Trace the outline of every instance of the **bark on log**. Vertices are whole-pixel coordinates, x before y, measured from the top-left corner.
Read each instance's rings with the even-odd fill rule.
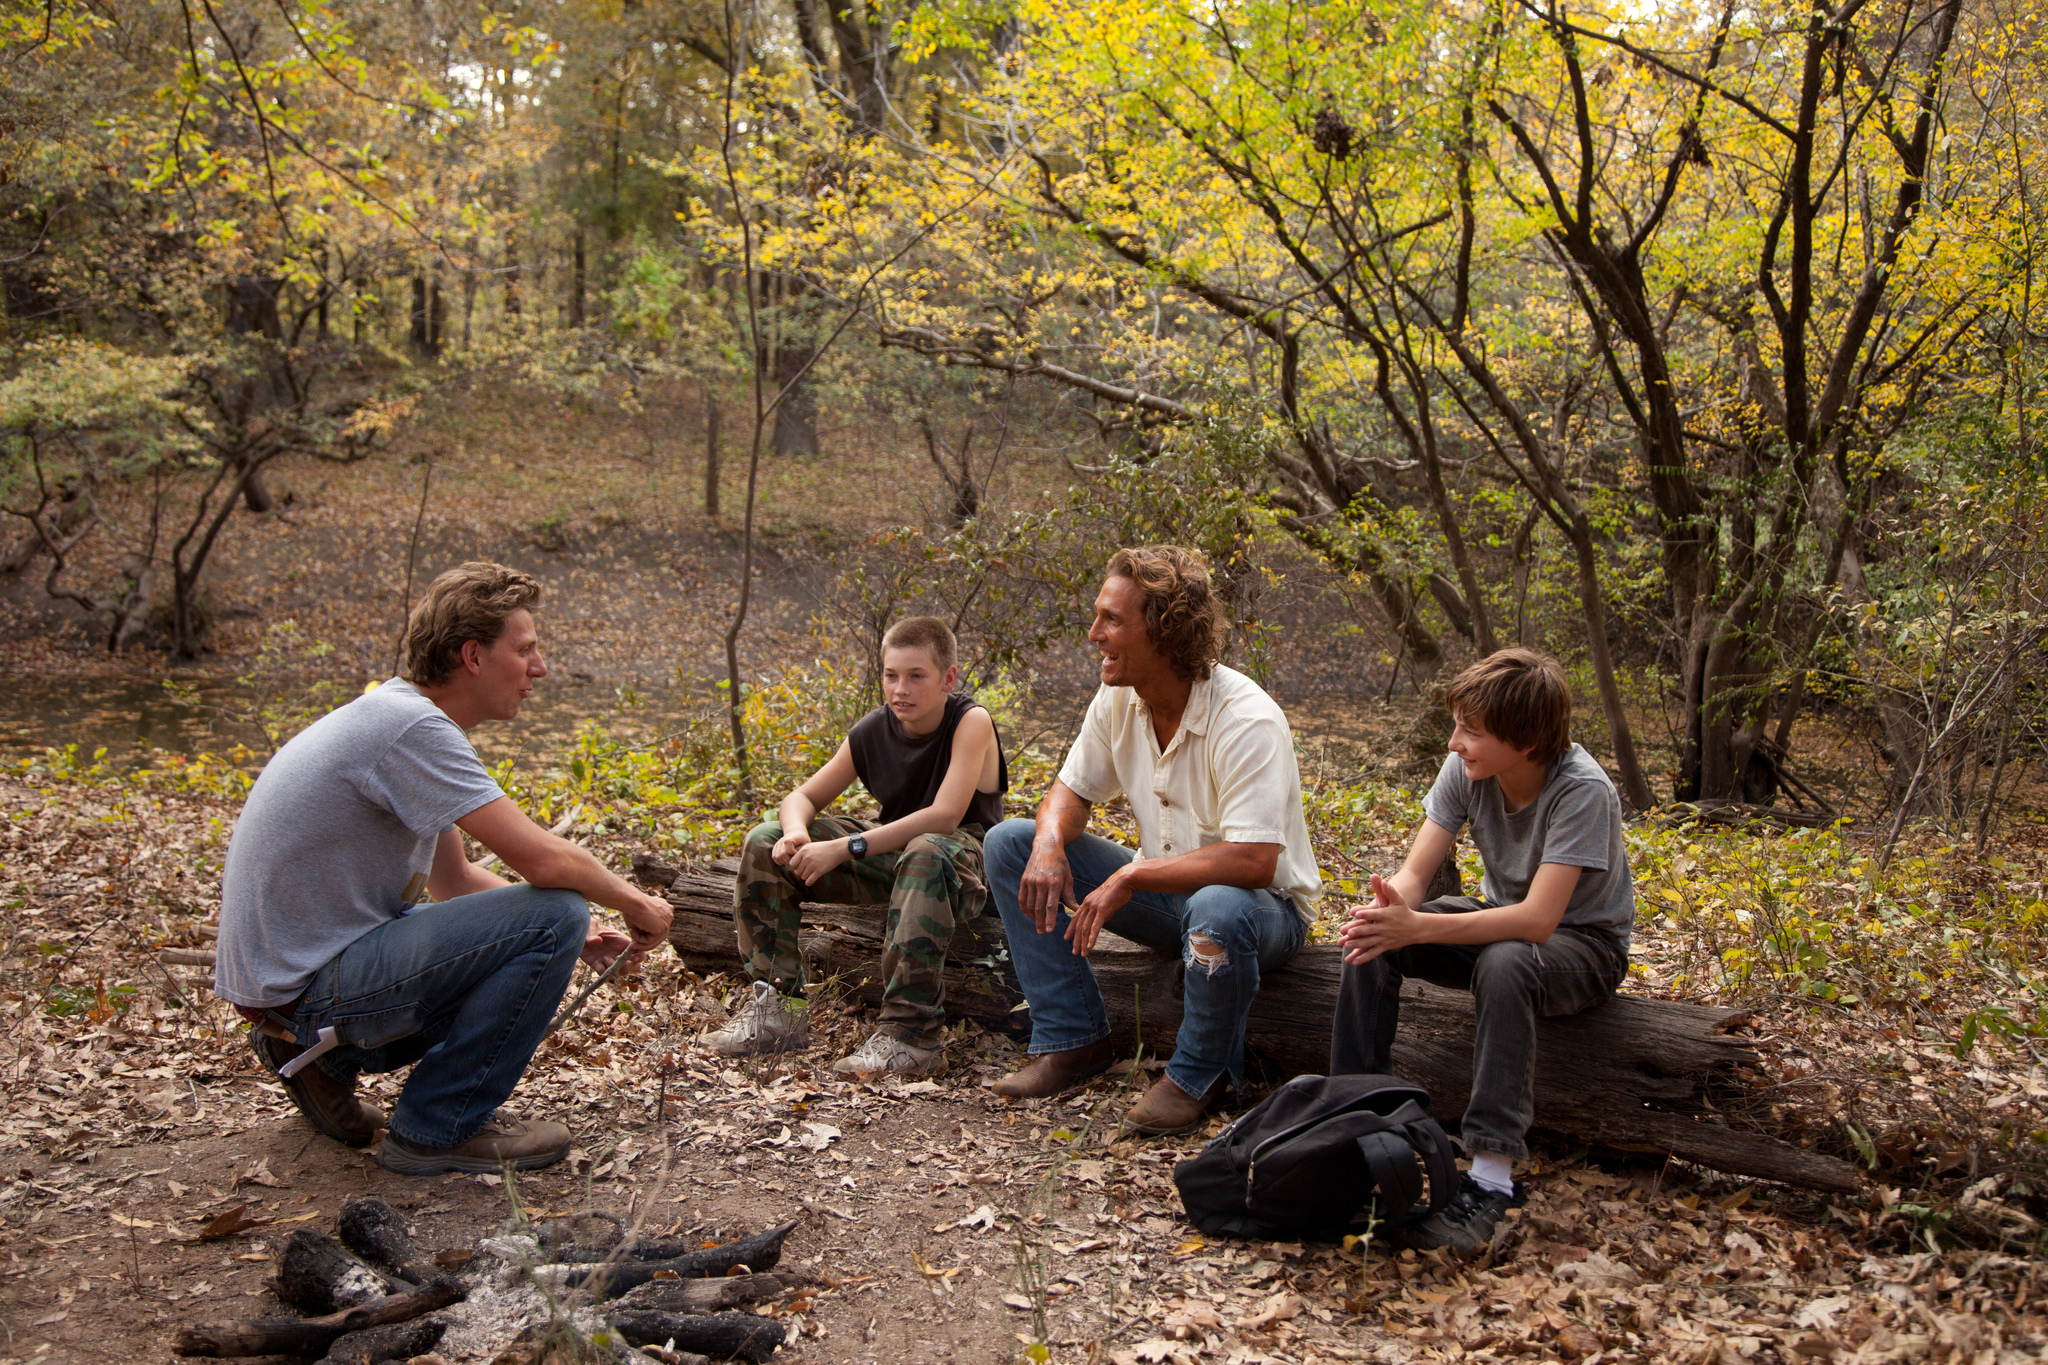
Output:
[[[628,1260],[572,1272],[562,1277],[565,1288],[589,1287],[598,1299],[616,1297],[667,1272],[681,1279],[723,1276],[743,1265],[750,1271],[768,1270],[779,1262],[784,1242],[801,1220],[792,1220],[754,1235],[720,1246],[670,1258],[654,1260]]]
[[[346,1334],[331,1345],[320,1365],[380,1365],[384,1362],[407,1360],[432,1350],[447,1330],[447,1322],[434,1319],[422,1319],[405,1323],[384,1325]]]
[[[710,1314],[780,1298],[784,1292],[805,1282],[804,1275],[769,1273],[690,1279],[660,1279],[644,1283],[619,1298],[612,1308],[616,1312],[658,1312],[691,1315]]]
[[[337,1233],[341,1242],[372,1266],[414,1285],[423,1284],[435,1278],[431,1264],[415,1264],[415,1251],[404,1220],[387,1202],[375,1197],[365,1197],[348,1201],[343,1205],[338,1218]]]
[[[609,1315],[607,1323],[632,1345],[663,1345],[672,1339],[677,1347],[718,1359],[736,1358],[757,1364],[768,1361],[784,1340],[786,1330],[772,1319],[737,1313],[725,1313],[703,1316],[650,1312],[628,1312]]]
[[[343,1336],[378,1326],[410,1321],[462,1300],[467,1292],[452,1280],[444,1279],[417,1291],[376,1300],[348,1310],[323,1317],[300,1319],[262,1319],[220,1324],[200,1324],[180,1329],[174,1340],[173,1350],[178,1355],[221,1358],[266,1355],[320,1356]]]
[[[1851,1164],[1730,1123],[1709,1096],[1743,1089],[1736,1068],[1757,1063],[1757,1054],[1728,1033],[1743,1020],[1743,1011],[1621,996],[1575,1017],[1539,1021],[1535,1129],[1579,1142],[1674,1157],[1727,1172],[1828,1191],[1855,1190],[1857,1175]],[[1325,1072],[1341,959],[1338,946],[1311,944],[1281,968],[1266,973],[1247,1022],[1248,1045],[1276,1078]],[[1393,1056],[1394,1070],[1430,1091],[1434,1116],[1455,1123],[1469,1099],[1474,1019],[1469,995],[1410,980],[1403,988],[1401,1025]],[[1181,1016],[1182,967],[1178,960],[1104,932],[1091,958],[1115,1038],[1131,1051],[1140,1037],[1153,1053],[1170,1053]],[[719,864],[709,873],[679,873],[653,859],[635,858],[636,877],[663,888],[675,912],[670,939],[685,962],[728,971],[740,960],[731,916],[733,864]],[[959,927],[946,969],[948,1011],[994,1029],[1016,1033],[1029,1023],[1007,961],[1000,920],[987,916]],[[870,1005],[880,1001],[879,957],[885,908],[806,904],[800,945],[818,980],[836,973]]]
[[[164,949],[159,952],[159,960],[166,965],[212,967],[216,966],[216,952],[210,950]]]
[[[400,1287],[390,1278],[357,1260],[334,1238],[312,1229],[299,1229],[291,1233],[279,1258],[276,1285],[279,1298],[291,1307],[309,1315],[330,1314],[388,1295]]]

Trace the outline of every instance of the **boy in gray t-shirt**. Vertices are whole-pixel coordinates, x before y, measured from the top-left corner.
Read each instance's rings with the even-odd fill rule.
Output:
[[[1636,898],[1624,848],[1619,797],[1609,776],[1568,736],[1571,701],[1567,680],[1555,660],[1527,649],[1508,649],[1470,666],[1453,683],[1446,698],[1455,723],[1449,757],[1424,801],[1426,819],[1399,874],[1371,879],[1375,903],[1354,908],[1341,936],[1346,953],[1332,1038],[1330,1074],[1387,1074],[1403,979],[1410,976],[1473,993],[1476,1019],[1472,1090],[1461,1128],[1472,1169],[1449,1206],[1393,1234],[1418,1250],[1448,1246],[1463,1254],[1487,1246],[1500,1217],[1519,1201],[1511,1164],[1527,1155],[1525,1136],[1534,1114],[1535,1020],[1581,1012],[1611,995],[1625,975]],[[1480,897],[1450,896],[1424,902],[1424,890],[1467,824],[1485,869]]]

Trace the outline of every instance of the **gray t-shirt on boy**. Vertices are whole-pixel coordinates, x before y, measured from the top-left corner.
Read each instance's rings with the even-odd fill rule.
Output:
[[[1469,821],[1472,841],[1484,864],[1483,895],[1488,904],[1514,904],[1525,899],[1539,865],[1547,862],[1582,868],[1560,923],[1574,928],[1605,930],[1626,950],[1630,942],[1636,897],[1625,851],[1620,802],[1613,781],[1582,747],[1574,743],[1550,765],[1538,798],[1522,810],[1508,813],[1497,778],[1471,783],[1459,756],[1449,755],[1424,801],[1427,819],[1456,835]]]
[[[319,719],[280,749],[255,782],[233,833],[225,868],[215,990],[232,1004],[269,1009],[297,1000],[318,970],[361,936],[423,900],[438,836],[463,816],[503,796],[456,723],[409,683],[395,678]]]

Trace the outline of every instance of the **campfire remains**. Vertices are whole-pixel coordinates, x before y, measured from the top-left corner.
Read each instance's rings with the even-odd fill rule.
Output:
[[[718,1247],[690,1247],[674,1239],[624,1235],[616,1219],[587,1218],[486,1239],[476,1251],[451,1248],[426,1261],[417,1256],[402,1217],[381,1199],[363,1197],[343,1206],[335,1237],[309,1228],[293,1232],[278,1254],[275,1287],[281,1300],[307,1316],[188,1326],[177,1334],[173,1348],[182,1356],[222,1358],[270,1355],[317,1357],[326,1365],[369,1365],[410,1359],[430,1351],[458,1326],[446,1309],[487,1320],[499,1341],[512,1338],[493,1365],[566,1365],[582,1361],[766,1361],[785,1340],[785,1328],[770,1315],[739,1310],[775,1303],[812,1282],[802,1273],[774,1272],[795,1220]]]

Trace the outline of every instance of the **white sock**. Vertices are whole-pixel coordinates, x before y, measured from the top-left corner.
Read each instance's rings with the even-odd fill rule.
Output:
[[[1480,1186],[1494,1193],[1509,1194],[1513,1193],[1512,1160],[1503,1154],[1495,1152],[1482,1152],[1474,1156],[1471,1163],[1470,1176]]]

